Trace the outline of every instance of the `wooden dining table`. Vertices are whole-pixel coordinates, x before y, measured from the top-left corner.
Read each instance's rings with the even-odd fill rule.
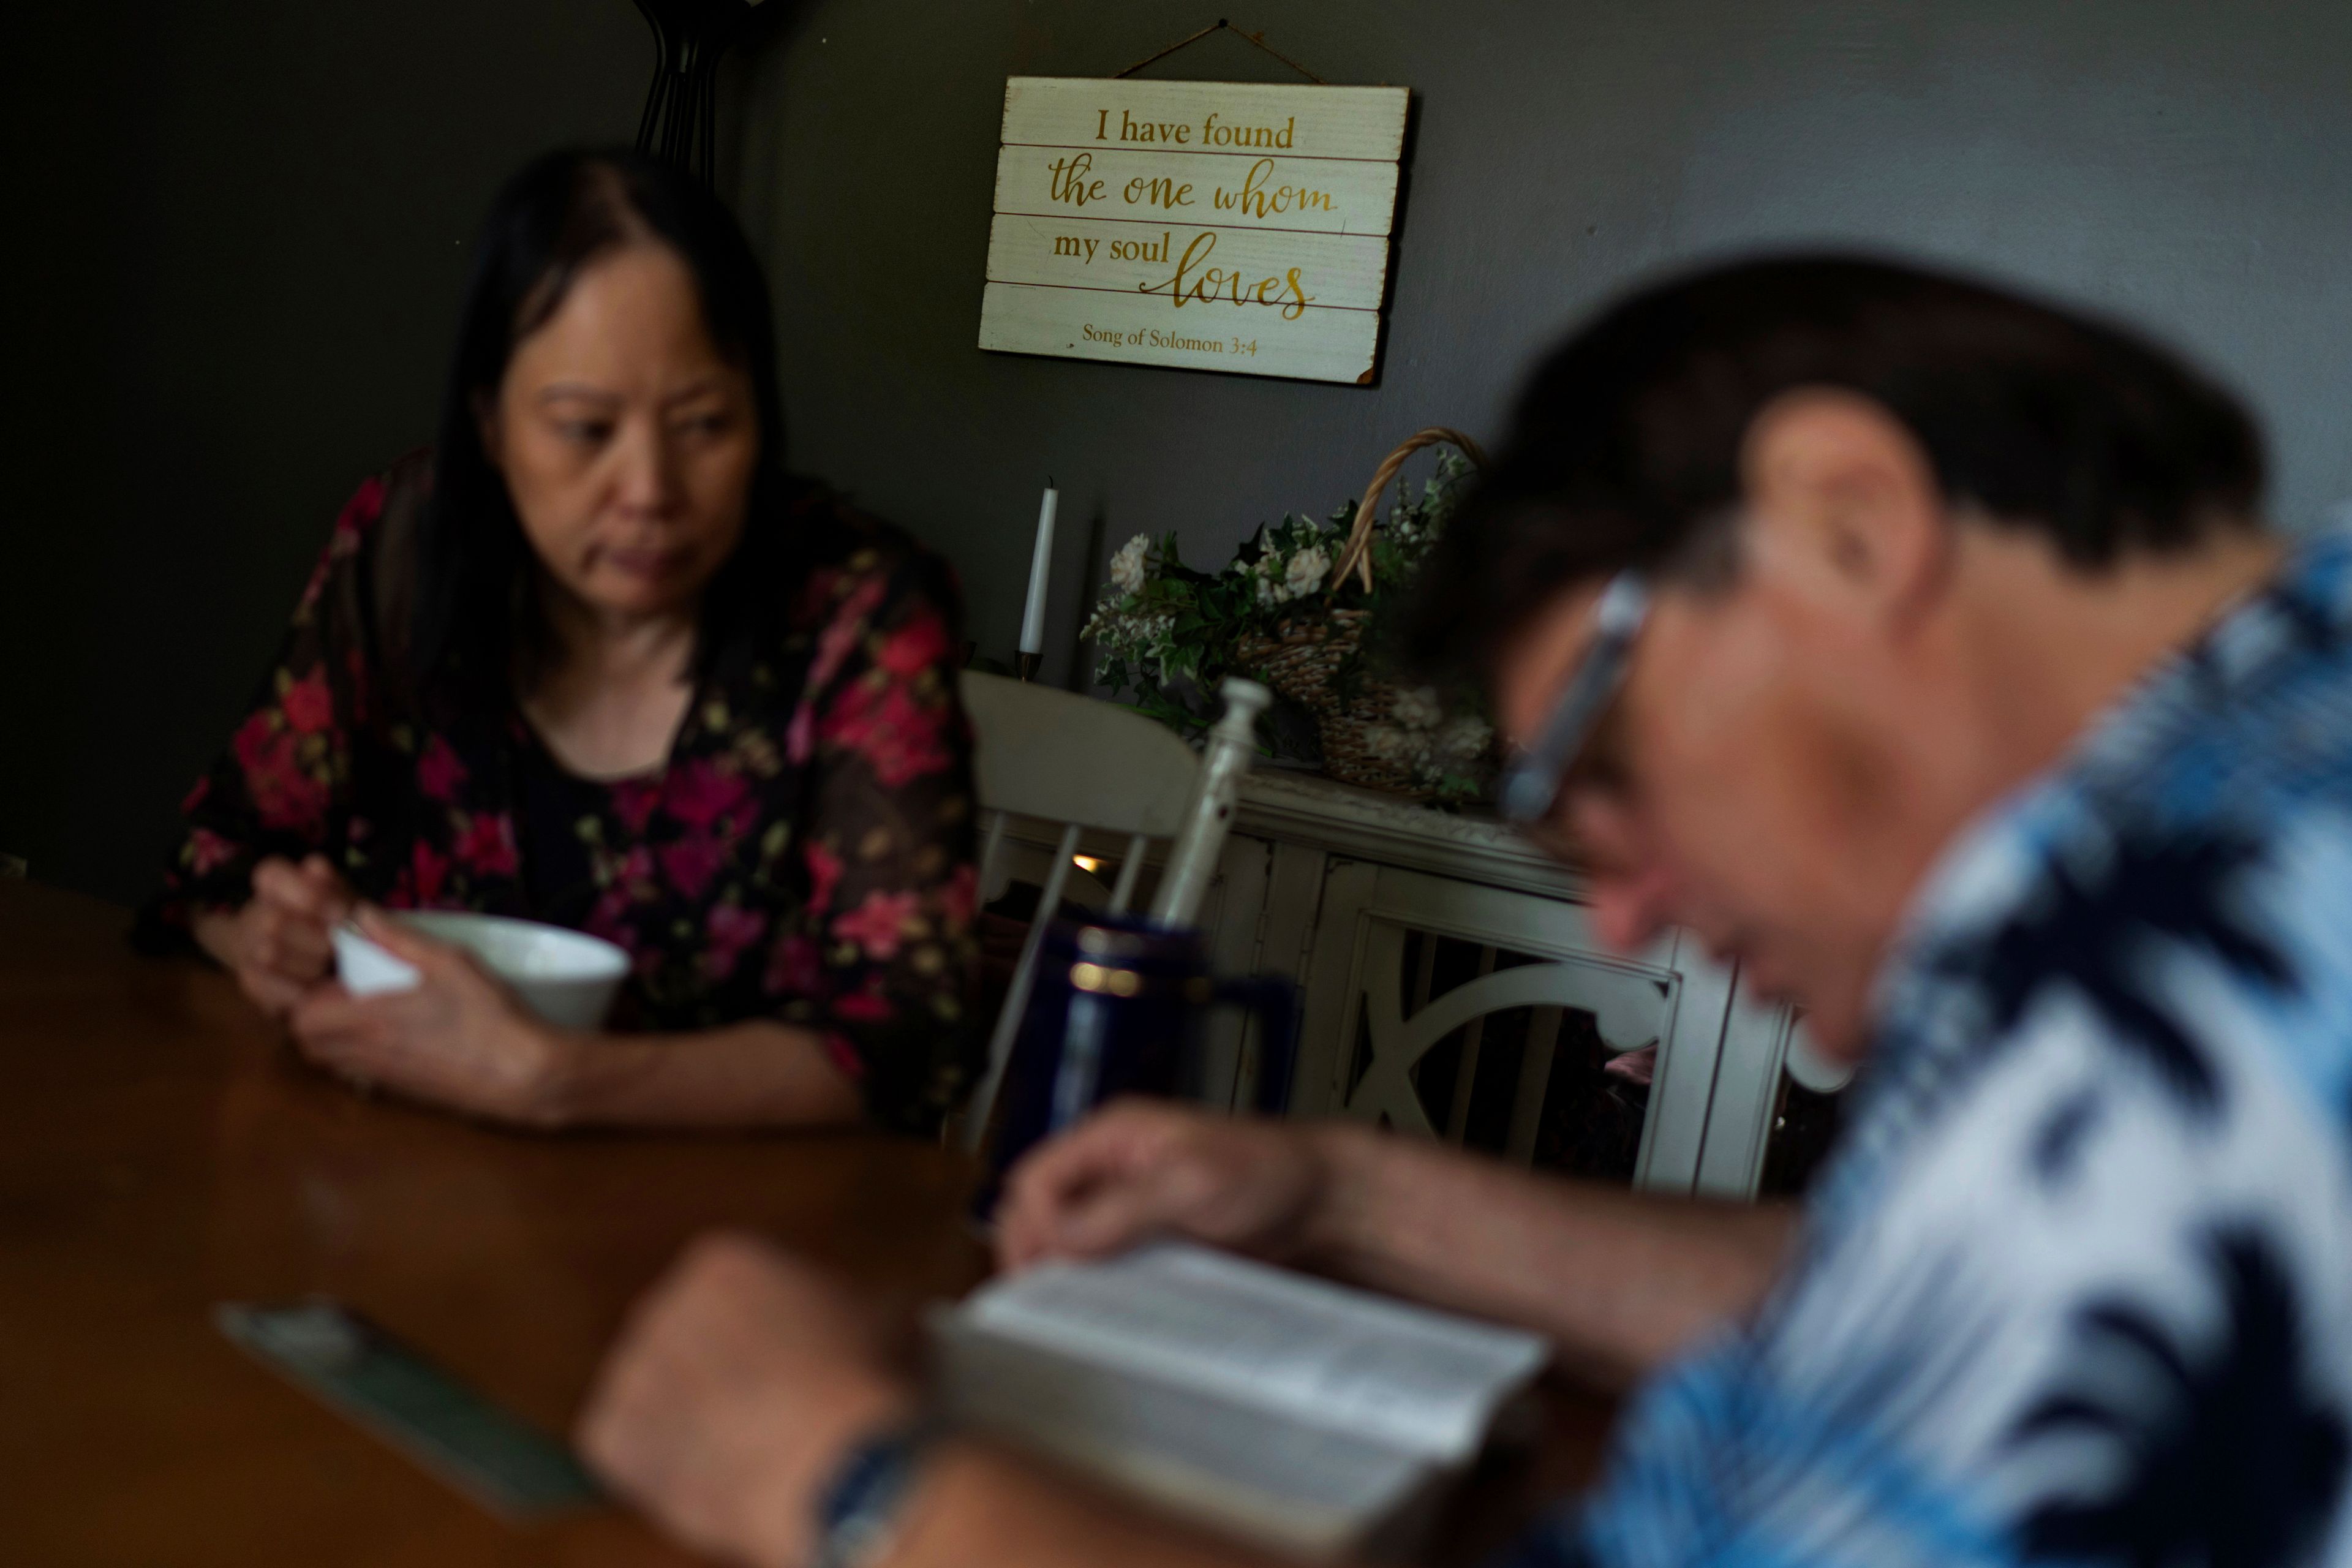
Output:
[[[961,1294],[986,1274],[986,1254],[963,1220],[974,1170],[959,1153],[871,1131],[747,1135],[541,1134],[512,1131],[352,1090],[304,1066],[223,974],[194,961],[135,954],[122,908],[30,883],[0,881],[0,1563],[197,1568],[288,1563],[470,1568],[477,1564],[655,1565],[697,1562],[621,1508],[596,1507],[521,1526],[503,1521],[228,1342],[212,1322],[217,1303],[332,1297],[372,1319],[507,1409],[553,1435],[567,1432],[628,1304],[693,1236],[718,1226],[751,1228],[901,1301]],[[1609,1412],[1605,1402],[1554,1388],[1547,1438],[1531,1456],[1479,1478],[1465,1528],[1445,1531],[1449,1559],[1482,1549],[1536,1503],[1590,1474]]]

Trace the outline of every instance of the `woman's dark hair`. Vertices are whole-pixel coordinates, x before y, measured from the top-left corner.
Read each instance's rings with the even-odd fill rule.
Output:
[[[609,251],[650,239],[675,252],[694,279],[707,331],[720,353],[751,378],[760,447],[740,542],[704,591],[695,658],[698,679],[747,653],[787,605],[799,543],[787,533],[792,481],[782,469],[783,433],[769,299],[760,267],[739,225],[718,199],[681,170],[632,150],[565,150],[538,157],[501,188],[481,229],[461,312],[459,332],[440,413],[431,498],[419,522],[406,667],[419,700],[447,710],[483,710],[503,702],[514,669],[531,674],[544,668],[553,649],[532,582],[534,560],[503,479],[482,447],[480,413],[494,401],[515,347],[552,315],[583,269]]]
[[[1801,386],[1843,388],[1874,399],[1905,425],[1923,448],[1948,499],[1977,508],[1993,524],[2043,533],[2074,566],[2096,572],[2128,552],[2186,549],[2221,528],[2256,528],[2265,464],[2258,430],[2236,400],[2171,354],[2122,330],[1987,286],[1904,264],[1847,256],[1802,256],[1722,265],[1650,288],[1615,304],[1544,360],[1522,393],[1507,444],[1429,561],[1402,632],[1405,660],[1430,672],[1486,676],[1505,643],[1568,585],[1626,567],[1687,575],[1737,560],[1722,549],[1740,492],[1739,455],[1750,422],[1776,396]]]

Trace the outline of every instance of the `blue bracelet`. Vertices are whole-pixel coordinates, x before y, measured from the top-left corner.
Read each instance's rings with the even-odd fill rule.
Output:
[[[866,1437],[851,1448],[819,1497],[817,1509],[818,1536],[810,1568],[864,1568],[882,1548],[898,1522],[898,1515],[929,1447],[942,1433],[940,1422],[929,1415],[920,1415]]]

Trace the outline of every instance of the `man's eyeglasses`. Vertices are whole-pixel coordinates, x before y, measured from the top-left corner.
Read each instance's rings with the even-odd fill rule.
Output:
[[[1505,819],[1524,827],[1544,821],[1553,810],[1568,773],[1623,682],[1632,644],[1647,618],[1650,598],[1645,580],[1630,569],[1617,574],[1604,588],[1595,610],[1595,630],[1591,644],[1535,741],[1507,770],[1498,791],[1498,806]]]

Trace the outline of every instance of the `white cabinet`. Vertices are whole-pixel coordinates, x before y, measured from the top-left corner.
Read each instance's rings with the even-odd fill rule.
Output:
[[[1707,959],[1693,938],[1675,932],[1629,956],[1605,952],[1591,932],[1579,879],[1490,818],[1435,812],[1311,775],[1263,770],[1248,780],[1223,859],[1213,936],[1222,966],[1295,973],[1307,996],[1291,1105],[1295,1116],[1345,1115],[1595,1175],[1617,1175],[1650,1190],[1752,1196],[1762,1167],[1790,1026],[1786,1009],[1744,1002],[1735,973]],[[1235,1104],[1247,1104],[1256,1071],[1254,1043],[1237,1017],[1215,1025],[1209,1078]]]

